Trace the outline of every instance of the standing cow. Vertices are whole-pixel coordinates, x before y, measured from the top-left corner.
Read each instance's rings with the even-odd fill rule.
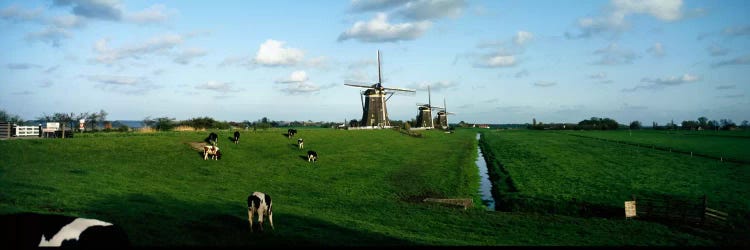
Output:
[[[303,149],[304,145],[303,139],[301,138],[300,137],[297,141],[298,147],[299,149]]]
[[[293,137],[297,134],[297,130],[295,129],[288,129],[288,133],[287,134],[289,139],[291,139]]]
[[[216,133],[212,132],[208,136],[205,141],[210,144],[214,146],[218,146],[217,143],[218,145],[217,139],[218,141],[218,135]]]
[[[257,212],[260,231],[263,231],[263,220],[265,216],[267,216],[273,230],[274,230],[272,208],[272,202],[271,197],[267,194],[260,192],[254,192],[253,194],[249,195],[247,199],[248,213],[248,219],[251,232],[253,231],[253,217]]]
[[[240,134],[239,131],[235,131],[234,134],[234,143],[237,144],[238,144],[239,138],[240,138]]]
[[[318,158],[317,152],[310,150],[307,152],[308,158],[308,162],[313,161],[311,162],[316,162]]]
[[[85,248],[111,248],[130,247],[130,242],[127,235],[123,229],[111,223],[99,220],[52,214],[26,213],[0,215],[0,228],[3,232],[0,237],[1,245],[5,245],[4,249],[22,249],[40,247],[62,247]]]

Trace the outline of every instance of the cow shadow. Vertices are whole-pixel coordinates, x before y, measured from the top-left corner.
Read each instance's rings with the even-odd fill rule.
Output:
[[[260,232],[257,220],[253,223],[254,231],[250,231],[245,196],[237,197],[236,201],[230,202],[219,200],[201,201],[178,199],[163,193],[157,195],[136,193],[114,195],[92,201],[81,210],[71,212],[80,216],[101,219],[119,226],[125,230],[134,247],[145,246],[273,246],[351,246],[416,245],[417,243],[383,234],[360,229],[355,226],[345,227],[314,217],[299,215],[286,209],[295,205],[282,204],[287,201],[282,197],[274,198],[274,230],[268,221],[264,221],[264,230]]]
[[[282,133],[282,135],[286,138],[291,139],[290,135],[287,133]]]
[[[308,161],[308,157],[305,155],[299,155],[300,158],[306,161]]]
[[[230,142],[234,143],[235,142],[234,137],[229,136],[231,137],[227,137]]]

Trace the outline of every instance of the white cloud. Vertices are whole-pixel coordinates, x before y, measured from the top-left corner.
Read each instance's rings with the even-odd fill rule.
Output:
[[[137,12],[127,13],[124,18],[128,21],[140,24],[158,23],[166,21],[168,18],[166,11],[166,6],[162,4],[156,4]]]
[[[127,85],[131,86],[136,85],[140,82],[142,82],[141,78],[123,76],[101,75],[92,75],[87,77],[88,80],[105,84],[112,85]]]
[[[380,11],[390,9],[403,4],[406,2],[403,0],[352,0],[349,9],[354,12]]]
[[[286,42],[269,39],[259,46],[254,62],[261,65],[270,66],[283,66],[294,65],[301,61],[304,57],[304,53],[302,50],[294,48],[285,48],[283,44]]]
[[[122,16],[122,7],[119,1],[113,0],[54,0],[52,5],[59,7],[66,7],[71,6],[73,15],[82,16],[88,18],[115,21],[121,20]]]
[[[664,78],[654,78],[656,79],[648,78],[644,78],[640,81],[642,82],[647,82],[655,84],[664,85],[677,85],[698,81],[702,78],[701,77],[689,74],[683,74],[685,75],[679,77],[675,76],[668,77]]]
[[[600,72],[587,76],[591,79],[595,79],[599,80],[608,78],[607,77],[607,74],[603,72]]]
[[[108,45],[108,39],[101,39],[95,42],[94,46],[94,50],[96,53],[95,61],[106,64],[112,64],[123,59],[128,58],[138,59],[140,58],[154,53],[170,51],[177,46],[182,43],[184,39],[182,35],[169,34],[152,38],[145,42],[131,45],[120,48],[110,48]]]
[[[518,31],[516,35],[517,36],[514,36],[513,40],[517,45],[522,46],[526,45],[527,43],[531,41],[534,37],[533,33],[525,31]]]
[[[287,85],[284,85],[287,87],[282,88],[281,91],[292,95],[304,94],[317,92],[321,90],[321,87],[318,86],[314,84],[305,82],[300,82],[298,83],[291,84]]]
[[[732,59],[720,61],[712,64],[711,66],[715,68],[718,67],[734,65],[745,65],[750,64],[750,54],[742,56],[736,57]]]
[[[12,5],[7,7],[0,10],[0,18],[16,23],[23,22],[43,22],[42,12],[42,8],[38,8],[31,10],[27,10],[17,6],[18,5]]]
[[[538,81],[532,84],[537,87],[551,87],[556,85],[557,83],[558,82],[544,81]]]
[[[627,29],[630,24],[625,20],[629,16],[637,14],[649,15],[663,21],[676,21],[681,19],[684,15],[682,9],[682,0],[612,0],[609,5],[606,12],[599,16],[580,18],[578,21],[578,26],[582,33],[575,35],[566,32],[566,37],[571,38],[585,38],[602,33],[611,32],[617,33]]]
[[[10,64],[6,64],[6,68],[13,70],[24,70],[34,68],[39,68],[43,66],[27,63],[8,63]]]
[[[177,55],[173,61],[180,64],[189,64],[191,60],[195,58],[204,56],[207,54],[206,50],[199,48],[189,48],[184,50],[179,54]]]
[[[299,83],[307,81],[309,79],[305,71],[293,71],[290,76],[284,79],[280,79],[275,81],[277,83],[285,83],[283,84],[290,83]]]
[[[657,57],[663,57],[665,54],[665,52],[662,44],[658,42],[656,42],[653,46],[646,50],[650,53],[654,56]]]
[[[360,21],[356,22],[350,29],[340,34],[338,41],[342,41],[350,39],[355,39],[364,42],[394,42],[404,40],[413,40],[421,36],[425,31],[431,27],[431,22],[429,21],[411,22],[395,24],[388,23],[387,14],[383,13],[379,13],[371,20],[366,22]]]
[[[407,19],[420,21],[447,17],[455,18],[461,15],[467,4],[464,0],[416,0],[412,1],[406,1],[403,6],[395,11],[394,15]]]
[[[238,89],[233,88],[232,83],[224,82],[220,82],[213,80],[211,80],[203,84],[197,85],[196,84],[195,89],[201,89],[214,91],[224,93],[238,91]]]
[[[612,65],[629,64],[633,62],[639,56],[629,49],[621,48],[615,43],[613,43],[604,48],[598,49],[594,52],[595,55],[599,55],[602,57],[597,61],[593,64],[606,65]]]
[[[25,39],[28,41],[39,41],[50,44],[54,47],[59,47],[61,44],[61,40],[71,37],[71,33],[64,29],[53,27],[48,27],[41,31],[37,32],[33,32],[26,34]]]
[[[434,82],[428,82],[414,83],[408,86],[408,88],[417,89],[415,90],[427,91],[429,85],[430,90],[433,91],[439,91],[441,90],[453,88],[458,86],[458,83],[457,83],[453,81],[436,81]]]
[[[515,57],[512,55],[498,55],[490,57],[485,61],[485,65],[489,67],[508,67],[516,65],[517,61]]]

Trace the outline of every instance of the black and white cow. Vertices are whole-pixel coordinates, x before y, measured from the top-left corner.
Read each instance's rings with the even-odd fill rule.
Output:
[[[216,133],[212,132],[208,136],[205,141],[210,144],[216,146],[217,146],[218,140],[218,135]]]
[[[4,249],[17,249],[37,247],[50,247],[113,248],[130,247],[130,242],[124,230],[118,226],[111,223],[99,220],[51,214],[25,213],[0,215],[0,227],[3,233],[0,237],[1,245],[5,245]]]
[[[304,145],[303,139],[301,138],[300,137],[297,141],[298,147],[299,149],[303,149]]]
[[[240,134],[239,131],[235,131],[234,134],[234,143],[237,144],[238,144],[239,138],[240,138]]]
[[[272,202],[271,197],[267,194],[260,192],[254,192],[253,194],[249,195],[247,199],[248,211],[248,219],[250,227],[251,233],[253,230],[253,217],[257,212],[260,231],[263,231],[263,222],[264,216],[267,216],[273,230],[275,230],[273,223]]]
[[[317,152],[313,151],[311,151],[311,150],[307,152],[308,160],[308,162],[313,161],[311,162],[316,162],[318,158]]]
[[[288,133],[287,134],[289,139],[290,139],[295,135],[297,134],[297,130],[295,129],[288,129]]]

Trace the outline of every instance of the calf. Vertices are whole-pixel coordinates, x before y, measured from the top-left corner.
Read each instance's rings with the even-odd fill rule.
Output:
[[[311,162],[316,162],[316,161],[318,157],[316,152],[314,151],[308,151],[307,154],[308,158],[308,162],[313,161]]]
[[[20,213],[16,214],[8,214],[0,216],[0,228],[3,232],[0,240],[6,249],[21,249],[37,247],[52,247],[109,248],[130,247],[130,242],[127,235],[123,229],[111,223],[94,219],[90,219],[60,215],[31,213]]]
[[[217,146],[213,146],[208,145],[204,146],[204,160],[206,160],[209,158],[216,160],[217,160],[220,158],[221,154],[218,147]]]
[[[239,139],[240,135],[239,131],[235,131],[234,134],[234,143],[237,144],[238,144]]]
[[[207,138],[206,137],[206,142],[214,146],[217,146],[218,135],[215,133],[211,132]]]
[[[275,230],[273,225],[272,202],[271,197],[267,194],[260,192],[254,192],[253,194],[248,196],[247,200],[248,210],[248,219],[250,227],[251,233],[253,230],[253,217],[256,212],[258,216],[259,227],[260,225],[260,231],[263,231],[263,222],[264,216],[267,216],[270,222],[272,229]]]
[[[303,139],[301,138],[300,137],[297,141],[299,149],[302,149],[303,147]]]

